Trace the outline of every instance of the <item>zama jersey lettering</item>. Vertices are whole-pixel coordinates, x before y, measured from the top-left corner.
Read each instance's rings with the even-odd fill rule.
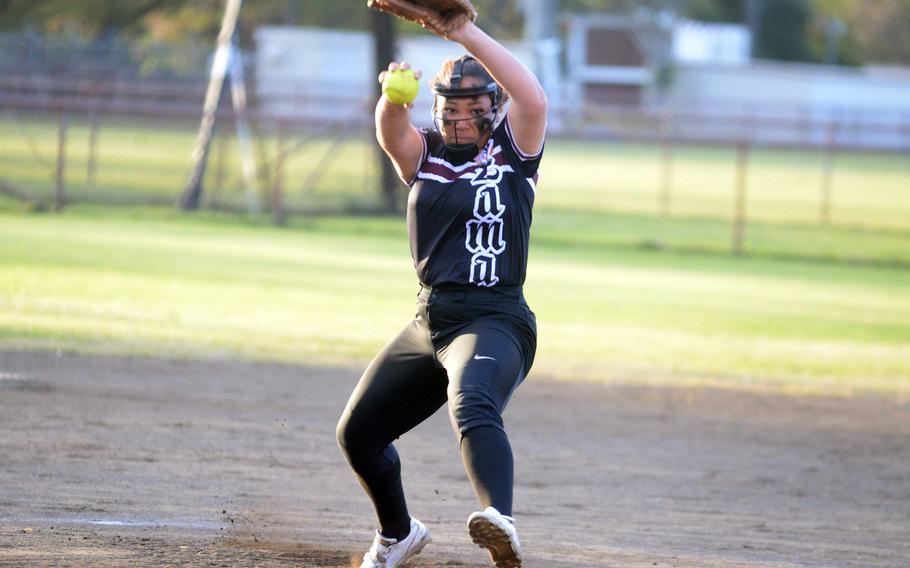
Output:
[[[447,160],[443,138],[436,130],[420,129],[423,145],[420,167],[411,185],[408,199],[407,220],[412,258],[420,281],[427,285],[522,286],[525,280],[532,213],[538,177],[537,172],[543,150],[534,155],[526,155],[515,145],[507,115],[494,130],[487,144],[472,161],[456,165]]]

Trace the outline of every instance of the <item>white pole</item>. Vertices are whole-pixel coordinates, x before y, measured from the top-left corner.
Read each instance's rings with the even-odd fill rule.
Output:
[[[226,7],[217,41],[217,47],[215,52],[203,109],[203,114],[195,148],[192,155],[193,166],[186,186],[180,198],[180,204],[182,208],[190,210],[198,208],[202,192],[202,182],[205,172],[207,159],[214,128],[216,115],[224,79],[230,60],[231,43],[240,11],[242,0],[226,0]]]
[[[242,56],[240,50],[232,44],[230,55],[229,75],[231,83],[232,103],[236,116],[235,124],[241,157],[242,173],[246,190],[248,212],[252,217],[260,214],[260,208],[258,192],[256,186],[256,166],[253,154],[246,110],[247,101],[244,77]]]
[[[524,16],[524,40],[533,58],[532,70],[535,74],[546,92],[550,103],[551,111],[561,107],[563,82],[561,77],[560,60],[562,45],[558,38],[557,25],[557,0],[523,0]],[[550,112],[550,125],[559,127],[559,112]]]

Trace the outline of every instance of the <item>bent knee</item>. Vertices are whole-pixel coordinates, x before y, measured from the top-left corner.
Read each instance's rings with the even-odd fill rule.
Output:
[[[370,438],[369,433],[362,428],[359,428],[349,414],[345,414],[341,418],[336,426],[336,442],[343,453],[348,456],[369,452]]]
[[[371,429],[365,426],[359,427],[348,416],[344,415],[336,426],[336,440],[340,449],[350,465],[361,475],[372,475],[381,474],[394,467],[399,460],[397,452],[393,445],[375,436]]]
[[[495,400],[485,393],[477,391],[459,391],[450,397],[449,411],[453,428],[462,436],[469,430],[481,426],[492,426],[503,430],[503,423],[501,415],[501,410]]]
[[[347,455],[351,442],[353,438],[350,433],[348,416],[342,416],[336,426],[335,434],[337,443],[342,452]]]

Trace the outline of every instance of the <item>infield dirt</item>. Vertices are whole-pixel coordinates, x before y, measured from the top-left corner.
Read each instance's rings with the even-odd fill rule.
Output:
[[[231,361],[186,361],[0,350],[0,566],[180,566],[353,567],[372,540],[374,521],[369,504],[336,448],[334,423],[357,379],[358,371]],[[676,389],[565,383],[532,376],[515,394],[505,417],[516,457],[516,514],[529,568],[655,567],[910,567],[910,400],[876,397],[803,397],[714,389]],[[429,525],[435,539],[408,567],[488,567],[485,553],[472,545],[463,524],[476,505],[444,410],[398,441],[411,513]]]

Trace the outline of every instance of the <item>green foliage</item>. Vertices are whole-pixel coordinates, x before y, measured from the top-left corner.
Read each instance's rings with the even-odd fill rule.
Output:
[[[810,60],[821,63],[826,60],[829,24],[833,21],[843,22],[846,31],[836,46],[838,63],[849,65],[872,64],[877,63],[906,64],[910,59],[910,0],[888,0],[871,2],[860,0],[811,0],[806,6],[809,16],[808,26],[804,31]],[[777,0],[761,0],[770,7]],[[788,51],[792,53],[800,53],[802,48],[796,47]],[[712,0],[696,0],[702,2],[712,3]]]
[[[160,41],[183,42],[193,38],[212,38],[217,35],[224,7],[224,0],[147,0],[136,2],[123,2],[115,0],[88,0],[76,3],[63,0],[0,0],[0,27],[14,29],[30,24],[45,32],[53,33],[68,29],[93,38],[113,30],[133,37],[150,38]],[[316,27],[368,30],[370,13],[365,0],[248,0],[243,6],[239,20],[243,45],[251,45],[252,32],[260,25],[277,24]],[[483,15],[484,25],[499,37],[510,39],[520,37],[522,19],[518,3],[514,0],[478,0],[474,3]],[[398,26],[405,33],[425,33],[417,26],[399,21]]]
[[[66,0],[6,0],[0,4],[0,26],[7,28],[17,28],[27,24],[37,25],[41,29],[51,32],[69,28],[78,29],[90,37],[96,37],[112,29],[117,30],[132,31],[141,25],[142,20],[145,16],[154,12],[172,10],[186,3],[188,0],[138,0],[127,2],[108,0],[81,0],[77,3]]]
[[[760,57],[796,61],[824,61],[827,46],[825,30],[831,19],[846,22],[847,32],[838,45],[838,61],[853,65],[866,62],[903,63],[910,61],[910,0],[888,0],[869,2],[858,0],[757,0],[763,8],[762,26],[758,38]],[[183,43],[195,41],[210,42],[217,34],[223,10],[223,0],[87,0],[76,2],[65,0],[0,0],[0,29],[20,30],[27,26],[48,33],[66,32],[94,38],[109,34],[119,34],[136,39]],[[252,46],[252,33],[258,25],[273,24],[369,30],[369,11],[362,0],[249,0],[243,5],[240,27],[243,45]],[[573,13],[617,13],[670,11],[684,17],[713,22],[744,22],[746,0],[560,0],[559,11]],[[500,39],[516,39],[521,36],[523,18],[520,0],[475,0],[484,27]],[[398,31],[404,34],[428,33],[411,24],[398,22]]]
[[[806,0],[765,0],[755,40],[756,45],[755,52],[758,57],[768,59],[788,61],[809,61],[809,51],[807,39],[808,27],[810,19],[810,8]]]
[[[910,64],[910,0],[894,0],[886,2],[864,2],[854,10],[850,22],[855,32],[856,40],[862,61],[906,65]]]
[[[690,0],[687,4],[687,8],[686,13],[687,17],[700,21],[710,22],[741,23],[745,21],[744,0],[733,1],[727,0]]]

